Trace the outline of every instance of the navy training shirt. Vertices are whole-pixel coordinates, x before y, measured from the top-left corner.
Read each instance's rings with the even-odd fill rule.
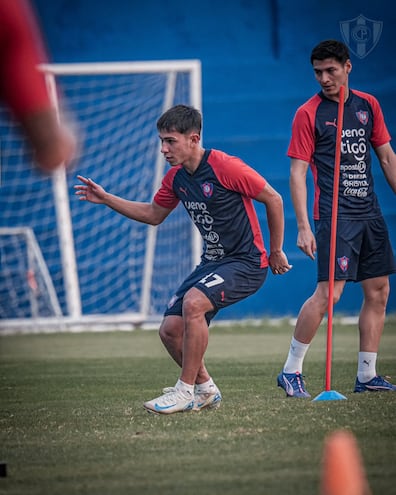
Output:
[[[181,165],[172,167],[166,174],[162,181],[161,187],[154,196],[154,201],[159,205],[165,208],[172,209],[181,201],[203,238],[204,246],[202,257],[202,261],[214,261],[221,260],[228,256],[248,261],[257,266],[268,267],[268,260],[258,219],[252,200],[264,189],[266,182],[264,178],[240,159],[217,150],[205,150],[204,155],[196,171],[192,175]]]
[[[377,197],[374,191],[370,146],[378,147],[390,141],[390,135],[386,127],[380,106],[376,98],[369,94],[350,89],[348,98],[345,103],[344,112],[341,151],[338,205],[338,218],[374,218],[381,214]],[[338,102],[327,99],[320,91],[298,109],[293,121],[291,140],[287,154],[291,158],[300,159],[310,164],[313,175],[315,191],[314,210],[314,220],[331,216],[332,208],[334,171],[338,107]]]

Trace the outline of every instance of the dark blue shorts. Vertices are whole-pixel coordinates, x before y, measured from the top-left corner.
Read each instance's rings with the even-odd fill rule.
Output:
[[[396,272],[396,264],[386,224],[382,217],[366,220],[338,219],[337,226],[336,258],[335,263],[335,280],[343,280],[359,282],[368,279],[388,275]],[[329,258],[331,227],[331,219],[315,221],[317,247],[318,281],[329,281]]]
[[[268,268],[260,268],[248,263],[239,260],[231,259],[221,260],[221,261],[201,263],[184,281],[170,300],[163,316],[174,315],[182,316],[182,310],[183,298],[187,291],[193,287],[197,288],[205,294],[213,305],[214,310],[206,314],[206,319],[209,325],[210,320],[215,316],[219,309],[229,306],[255,293],[263,284],[266,278]]]

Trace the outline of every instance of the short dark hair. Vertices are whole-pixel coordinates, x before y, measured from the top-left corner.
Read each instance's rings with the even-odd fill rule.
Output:
[[[202,123],[202,117],[200,112],[192,106],[184,105],[179,104],[169,109],[157,120],[157,127],[158,131],[166,131],[170,132],[175,131],[184,134],[195,130],[199,135],[201,133]]]
[[[344,64],[350,57],[349,49],[345,44],[339,41],[330,39],[323,41],[313,48],[310,60],[312,65],[314,60],[324,60],[330,58],[336,59],[339,63]]]

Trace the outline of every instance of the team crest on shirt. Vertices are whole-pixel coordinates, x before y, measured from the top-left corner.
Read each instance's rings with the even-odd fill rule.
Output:
[[[201,188],[203,193],[206,198],[210,198],[212,196],[213,192],[213,184],[208,182],[204,182],[206,183],[201,184]]]
[[[369,117],[367,111],[363,111],[361,110],[357,112],[356,111],[356,115],[358,119],[363,125],[367,125]]]
[[[337,259],[338,264],[342,271],[343,272],[345,273],[348,269],[349,263],[349,258],[345,256],[342,257]]]

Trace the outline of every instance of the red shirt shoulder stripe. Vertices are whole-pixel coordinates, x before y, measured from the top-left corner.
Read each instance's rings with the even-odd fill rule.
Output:
[[[315,123],[316,111],[322,100],[317,93],[304,104],[298,108],[294,117],[292,125],[292,135],[287,154],[288,157],[302,160],[308,163],[312,163],[312,159],[315,147]]]

